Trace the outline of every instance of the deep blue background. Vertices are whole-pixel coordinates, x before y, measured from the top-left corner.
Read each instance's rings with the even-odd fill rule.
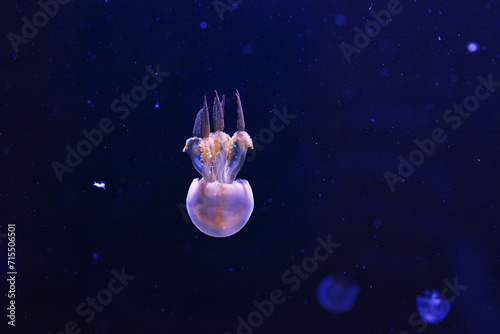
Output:
[[[368,9],[385,10],[388,1],[244,1],[220,20],[211,1],[71,1],[15,55],[6,36],[10,32],[20,34],[21,18],[40,10],[35,1],[23,2],[8,0],[0,5],[1,54],[0,59],[1,231],[6,234],[6,223],[17,225],[17,323],[5,333],[59,333],[71,319],[86,333],[236,333],[236,316],[246,317],[254,308],[251,301],[267,299],[275,287],[289,292],[280,275],[312,254],[318,237],[330,236],[342,246],[287,299],[254,333],[416,333],[420,326],[409,325],[408,318],[416,309],[415,296],[427,289],[443,289],[445,279],[469,286],[451,306],[450,315],[438,325],[429,325],[424,333],[498,333],[500,308],[499,198],[500,135],[498,131],[500,88],[455,132],[441,120],[444,111],[474,92],[479,74],[500,81],[500,5],[495,1],[402,1],[403,11],[347,64],[338,43],[353,43],[356,25],[362,29],[371,18]],[[239,176],[251,182],[256,206],[247,226],[233,237],[222,239],[207,237],[185,221],[180,212],[192,179],[198,177],[187,155],[181,152],[205,95],[211,102],[214,88],[226,96],[226,132],[232,134],[236,129],[234,89],[241,93],[248,134],[255,136],[271,122],[274,108],[298,115],[251,162],[247,162]],[[327,274],[342,275],[358,282],[362,291],[353,309],[344,315],[331,315],[318,306],[315,295],[316,284]],[[51,167],[52,161],[64,162],[66,144],[76,148],[84,130],[94,128],[107,116],[118,127],[60,184]],[[397,173],[398,155],[408,156],[416,147],[413,140],[428,138],[433,128],[442,126],[449,138],[393,193],[382,175],[388,170]],[[109,108],[112,101],[142,82],[146,66],[157,66],[171,74],[121,123]],[[124,268],[136,278],[88,325],[75,312],[76,306],[108,285],[112,269]],[[6,241],[0,238],[1,326],[6,326]],[[346,15],[346,27],[334,23],[335,14]],[[480,51],[467,52],[468,43],[478,42]],[[92,186],[93,181],[106,181],[105,191]]]

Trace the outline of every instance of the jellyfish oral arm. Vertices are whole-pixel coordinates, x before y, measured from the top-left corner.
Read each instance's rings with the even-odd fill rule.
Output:
[[[186,203],[189,216],[197,228],[205,234],[215,237],[226,237],[238,232],[247,222],[253,210],[254,203],[252,190],[248,181],[235,178],[243,165],[248,148],[254,148],[251,138],[245,131],[245,125],[239,92],[236,90],[238,120],[237,125],[238,131],[231,137],[224,132],[224,118],[225,96],[220,101],[216,90],[212,115],[215,132],[210,132],[210,126],[206,96],[203,107],[197,114],[193,131],[193,136],[187,140],[183,151],[188,153],[194,166],[203,179],[194,179],[189,189]]]

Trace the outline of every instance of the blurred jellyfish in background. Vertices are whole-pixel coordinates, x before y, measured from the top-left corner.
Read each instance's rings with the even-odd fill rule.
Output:
[[[416,299],[417,309],[419,314],[423,321],[429,324],[436,324],[442,321],[448,314],[450,310],[450,303],[442,299],[439,293],[434,289],[431,294],[429,291],[424,291],[424,296],[417,296]]]
[[[347,312],[354,306],[356,299],[360,292],[360,286],[354,281],[342,278],[337,278],[333,276],[325,276],[319,284],[317,288],[317,296],[318,302],[322,308],[329,312],[336,314],[341,314]]]

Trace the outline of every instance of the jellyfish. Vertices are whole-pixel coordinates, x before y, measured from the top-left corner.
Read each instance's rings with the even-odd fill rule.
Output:
[[[248,221],[254,206],[254,202],[252,190],[248,181],[236,178],[244,162],[248,148],[253,148],[252,138],[245,131],[244,116],[239,93],[236,89],[237,107],[237,130],[232,137],[224,132],[224,117],[225,95],[220,101],[216,90],[212,113],[214,132],[210,132],[209,116],[206,97],[205,95],[203,108],[198,112],[195,120],[192,137],[187,140],[183,151],[188,153],[196,170],[202,177],[193,180],[187,194],[186,205],[189,216],[196,227],[205,234],[214,237],[228,237],[240,231]]]
[[[341,314],[350,310],[354,305],[358,295],[359,295],[360,291],[359,285],[354,281],[338,279],[329,275],[324,277],[317,287],[317,296],[318,302],[322,308],[329,312],[336,314]]]
[[[417,296],[416,299],[417,309],[419,314],[423,321],[429,324],[436,324],[442,321],[448,315],[451,306],[450,303],[442,299],[439,293],[434,289],[431,294],[427,289],[424,293],[425,296]]]

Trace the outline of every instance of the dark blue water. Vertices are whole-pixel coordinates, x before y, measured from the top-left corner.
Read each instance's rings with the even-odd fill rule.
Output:
[[[0,285],[1,333],[240,333],[396,333],[500,333],[500,296],[499,197],[500,5],[497,1],[246,1],[88,1],[48,0],[21,2],[8,0],[1,4],[0,105]],[[249,207],[252,213],[242,230],[222,239],[209,236],[197,229],[185,201],[193,179],[200,178],[188,154],[182,152],[206,96],[211,114],[215,95],[225,95],[224,130],[231,138],[238,129],[236,89],[240,93],[246,132],[253,140],[237,177],[248,181],[253,194],[231,193],[221,184],[221,193],[198,192],[204,199],[192,204],[219,232],[228,222],[230,209],[236,216]],[[198,152],[191,155],[210,170],[227,149],[227,163],[243,154],[233,140],[212,142],[211,161]],[[210,120],[212,135],[205,137],[204,146],[216,132]],[[198,127],[197,143],[202,143],[202,128]]]

